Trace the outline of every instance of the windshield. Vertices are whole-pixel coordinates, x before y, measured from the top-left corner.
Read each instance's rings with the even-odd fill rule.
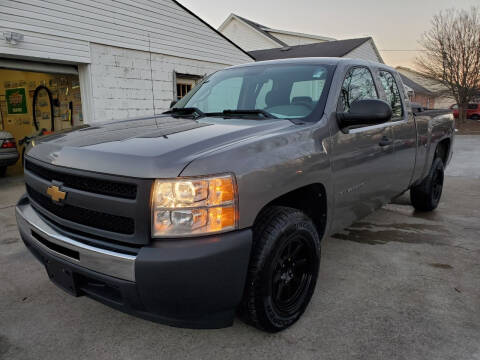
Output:
[[[220,114],[226,112],[240,114],[243,110],[248,117],[271,115],[270,118],[291,119],[307,119],[316,109],[318,104],[325,101],[329,82],[333,69],[332,65],[292,64],[266,64],[229,69],[217,72],[201,83],[175,105],[174,109],[195,108],[207,115]]]

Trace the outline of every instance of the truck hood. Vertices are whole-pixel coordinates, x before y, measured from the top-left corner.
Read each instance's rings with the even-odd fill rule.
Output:
[[[189,163],[202,155],[254,137],[261,137],[286,127],[294,126],[289,120],[257,120],[206,118],[196,121],[162,116],[154,118],[131,120],[120,122],[87,126],[77,130],[47,136],[37,139],[26,155],[52,165],[101,173],[141,178],[164,178],[177,177]]]

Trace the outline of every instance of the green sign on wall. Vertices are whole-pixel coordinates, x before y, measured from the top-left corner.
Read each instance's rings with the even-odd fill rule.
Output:
[[[27,104],[25,88],[16,88],[14,89],[6,89],[6,97],[8,114],[14,115],[17,114],[27,114]]]

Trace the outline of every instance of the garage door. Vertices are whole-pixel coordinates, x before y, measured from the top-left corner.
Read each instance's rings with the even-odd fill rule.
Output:
[[[82,106],[78,73],[76,67],[70,66],[14,61],[0,59],[0,129],[11,133],[18,142],[26,137],[30,137],[43,133],[50,133],[70,129],[74,126],[78,126],[83,124]],[[9,173],[20,173],[22,169],[20,160],[14,167],[8,170]],[[19,145],[19,151],[23,152],[23,147]]]

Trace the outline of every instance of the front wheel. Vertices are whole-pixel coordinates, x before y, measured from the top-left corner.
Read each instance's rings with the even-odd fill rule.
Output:
[[[471,119],[474,120],[480,120],[480,115],[476,114],[475,114],[471,116]]]
[[[444,179],[444,165],[442,159],[437,156],[434,161],[427,177],[418,185],[411,188],[410,193],[411,202],[415,209],[421,211],[431,211],[437,208],[442,194]]]
[[[320,240],[312,220],[299,210],[287,207],[275,206],[263,211],[256,223],[253,230],[253,245],[251,259],[248,272],[246,288],[240,309],[240,316],[248,323],[268,332],[277,332],[287,328],[296,322],[304,312],[313,294],[318,276],[320,257]]]
[[[7,170],[6,166],[2,166],[1,168],[0,166],[0,177],[1,177],[5,176],[6,172],[6,168]]]

